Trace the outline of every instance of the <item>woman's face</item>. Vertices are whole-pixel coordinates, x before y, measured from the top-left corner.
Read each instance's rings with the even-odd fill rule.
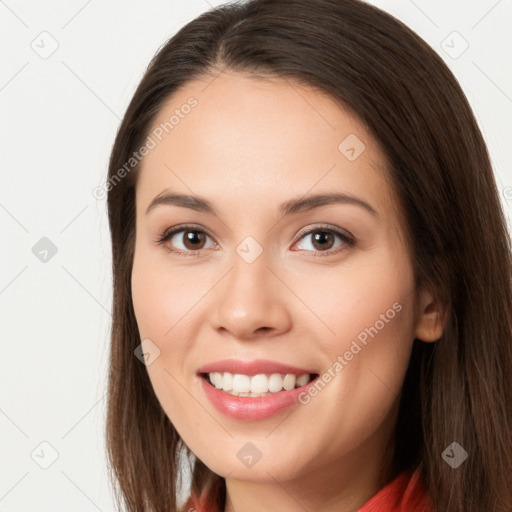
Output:
[[[413,272],[396,209],[396,198],[385,177],[386,157],[360,121],[321,92],[298,84],[257,79],[237,73],[225,73],[189,83],[173,95],[154,121],[136,190],[136,244],[132,278],[133,304],[144,350],[148,353],[147,371],[160,404],[189,448],[215,473],[238,480],[282,481],[323,474],[324,469],[357,478],[357,471],[370,471],[384,460],[397,412],[397,401],[417,327]],[[190,196],[186,201],[161,200],[147,211],[154,198],[171,194]],[[211,385],[201,373],[209,369],[223,376],[211,376],[225,391]],[[182,226],[162,244],[155,242],[167,229]],[[229,391],[262,393],[265,397],[234,396]],[[315,374],[317,379],[307,385],[302,374]],[[338,199],[316,199],[338,193]]]

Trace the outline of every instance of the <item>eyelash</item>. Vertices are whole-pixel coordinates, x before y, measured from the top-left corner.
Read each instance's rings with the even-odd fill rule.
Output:
[[[193,225],[182,225],[171,228],[169,228],[159,235],[155,241],[159,245],[164,245],[167,251],[180,256],[189,257],[200,257],[201,249],[193,251],[185,251],[177,249],[172,249],[165,245],[168,240],[174,235],[182,231],[191,231],[207,235],[211,238],[213,238],[208,232]],[[355,240],[344,233],[335,229],[325,226],[315,226],[314,228],[301,234],[297,242],[301,240],[306,236],[320,231],[336,235],[344,242],[345,247],[327,251],[304,251],[307,252],[314,252],[313,257],[318,257],[331,256],[355,246]]]

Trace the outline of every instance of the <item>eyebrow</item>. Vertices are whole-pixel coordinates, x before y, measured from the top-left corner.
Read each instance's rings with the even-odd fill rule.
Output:
[[[279,206],[278,211],[281,217],[299,212],[308,211],[322,206],[334,204],[347,204],[359,206],[378,218],[379,214],[372,206],[360,198],[355,196],[343,193],[325,193],[302,197],[294,198],[283,203]],[[219,215],[212,203],[202,197],[169,192],[166,190],[154,198],[149,205],[146,211],[146,215],[155,208],[162,205],[177,206],[215,215]]]

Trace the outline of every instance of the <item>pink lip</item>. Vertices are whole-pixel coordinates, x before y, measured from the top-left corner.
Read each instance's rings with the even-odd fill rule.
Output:
[[[230,359],[207,364],[201,367],[197,371],[204,393],[218,411],[228,416],[241,420],[261,420],[272,416],[297,403],[301,393],[307,393],[307,388],[316,382],[318,375],[307,384],[289,391],[284,390],[261,397],[243,397],[235,396],[218,389],[210,384],[207,374],[214,372],[224,373],[222,372],[238,373],[252,376],[259,374],[270,374],[275,373],[301,375],[308,373],[313,374],[318,372],[307,369],[303,369],[271,361],[263,360],[245,361]]]
[[[270,374],[274,373],[287,374],[293,374],[298,376],[307,373],[318,373],[314,370],[310,369],[299,368],[273,361],[267,360],[260,360],[246,361],[234,359],[226,359],[213,362],[200,367],[197,371],[198,374],[203,373],[208,373],[217,372],[221,373],[225,372],[242,374],[251,376],[259,374]]]

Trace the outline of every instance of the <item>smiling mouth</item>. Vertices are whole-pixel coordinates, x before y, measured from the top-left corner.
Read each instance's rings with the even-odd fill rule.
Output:
[[[305,373],[300,375],[275,373],[269,374],[259,374],[250,376],[243,374],[235,374],[227,372],[211,372],[209,373],[201,373],[200,377],[207,381],[209,385],[232,396],[245,397],[262,397],[269,396],[296,389],[307,385],[319,375],[312,373]]]

